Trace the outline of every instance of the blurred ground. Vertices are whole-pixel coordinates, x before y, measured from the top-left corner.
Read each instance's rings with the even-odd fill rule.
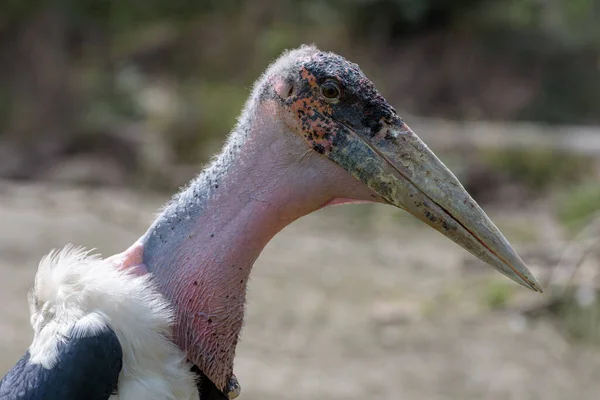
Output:
[[[528,319],[516,312],[524,305],[537,303],[541,297],[508,281],[429,228],[400,211],[378,205],[332,207],[309,216],[289,226],[270,243],[258,261],[251,277],[246,323],[234,369],[243,386],[243,398],[251,400],[327,398],[338,399],[390,398],[395,399],[477,399],[530,400],[593,399],[600,390],[600,348],[568,340],[559,321],[546,318]],[[0,352],[0,371],[7,370],[22,354],[31,341],[26,296],[40,257],[51,249],[69,242],[97,248],[104,256],[122,250],[145,230],[156,209],[166,198],[126,190],[2,182],[0,190],[0,294],[4,306],[0,311]],[[543,283],[557,260],[538,258],[554,243],[562,247],[563,230],[544,204],[537,203],[514,209],[488,208],[491,216],[519,250]]]

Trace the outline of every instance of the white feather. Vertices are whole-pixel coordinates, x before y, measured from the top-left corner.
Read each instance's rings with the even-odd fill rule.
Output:
[[[34,339],[30,347],[31,361],[50,369],[57,361],[57,342],[68,335],[91,335],[104,325],[109,325],[117,335],[123,351],[123,366],[119,378],[118,395],[112,396],[112,400],[150,400],[159,399],[198,400],[198,392],[193,375],[183,353],[171,341],[173,314],[169,304],[156,289],[149,275],[137,276],[126,271],[121,271],[105,260],[82,249],[68,246],[61,250],[52,252],[41,260],[29,298]]]

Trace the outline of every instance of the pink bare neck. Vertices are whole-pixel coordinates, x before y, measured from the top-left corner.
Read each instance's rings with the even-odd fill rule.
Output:
[[[223,388],[231,374],[237,341],[243,322],[246,287],[251,268],[262,250],[273,236],[292,221],[340,198],[375,200],[375,196],[339,167],[305,146],[302,140],[277,123],[271,107],[262,103],[262,117],[251,118],[232,135],[221,156],[166,208],[140,242],[143,246],[143,261],[149,272],[153,273],[162,291],[175,304],[178,318],[175,331],[175,342],[187,352],[188,356],[219,388]]]

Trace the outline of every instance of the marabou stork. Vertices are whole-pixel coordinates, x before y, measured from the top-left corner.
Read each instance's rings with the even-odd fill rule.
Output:
[[[219,156],[204,171],[166,205],[147,232],[127,250],[104,261],[68,249],[43,260],[36,280],[32,320],[35,336],[26,356],[10,371],[1,384],[0,393],[10,393],[15,386],[25,395],[6,398],[41,398],[30,393],[61,385],[52,398],[80,398],[107,399],[113,391],[122,399],[191,398],[188,388],[193,386],[189,365],[205,377],[200,387],[200,399],[221,398],[235,380],[233,373],[234,354],[243,321],[246,287],[251,268],[265,245],[276,233],[296,219],[328,205],[355,202],[377,202],[403,208],[519,284],[541,293],[542,289],[506,239],[448,169],[409,128],[356,65],[335,54],[320,51],[312,45],[286,52],[274,62],[255,84],[251,96]],[[97,391],[87,397],[73,394],[86,385]],[[152,394],[154,382],[170,394]],[[145,394],[129,391],[129,385],[133,385]],[[174,325],[169,325],[171,309],[174,314]],[[62,278],[66,290],[57,290]],[[170,337],[181,352],[167,342]],[[208,393],[204,388],[219,388]]]

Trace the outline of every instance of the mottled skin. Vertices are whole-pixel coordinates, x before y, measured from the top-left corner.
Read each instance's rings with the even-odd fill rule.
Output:
[[[296,219],[327,205],[359,201],[384,202],[405,209],[522,285],[537,290],[541,289],[511,246],[451,173],[407,126],[356,65],[335,54],[322,52],[313,47],[305,46],[285,54],[272,64],[257,82],[241,116],[221,153],[213,163],[167,205],[141,240],[123,255],[114,257],[126,267],[138,265],[139,269],[153,274],[161,290],[177,309],[176,342],[207,377],[224,391],[232,375],[235,350],[243,322],[246,287],[252,266],[266,244],[281,229]]]
[[[285,106],[295,113],[296,120],[290,119],[290,123],[315,151],[328,155],[332,148],[347,135],[350,129],[358,133],[373,136],[381,132],[384,124],[393,124],[401,121],[396,112],[377,91],[372,82],[368,80],[356,64],[349,62],[337,55],[320,53],[300,67],[300,80],[296,84],[299,88],[294,94],[284,101]],[[329,99],[320,95],[321,86],[327,82],[335,82],[342,92],[339,98]]]

